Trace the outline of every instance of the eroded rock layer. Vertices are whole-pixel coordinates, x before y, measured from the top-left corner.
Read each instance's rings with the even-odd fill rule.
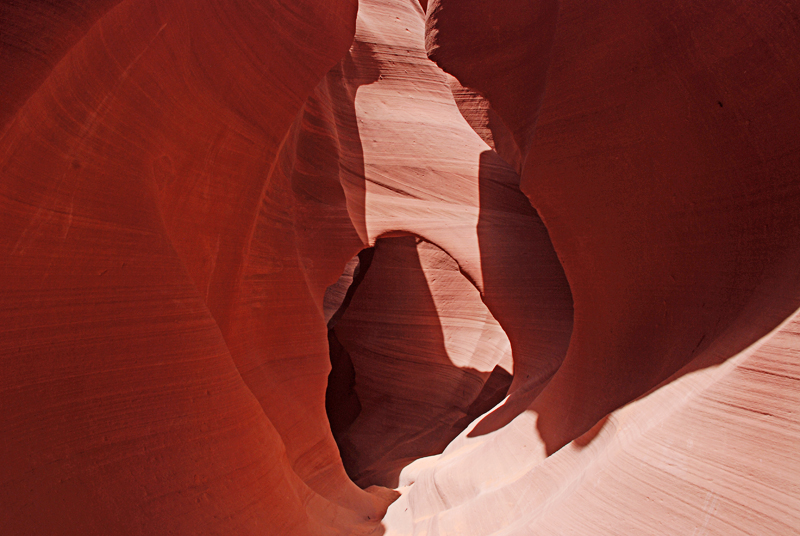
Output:
[[[512,393],[507,403],[453,441],[441,456],[415,462],[400,477],[407,490],[386,516],[392,534],[700,534],[792,534],[800,524],[799,461],[790,451],[800,431],[796,407],[798,347],[795,311],[800,303],[797,274],[800,194],[798,148],[797,6],[682,2],[677,5],[559,2],[501,11],[491,2],[437,0],[428,5],[427,46],[431,58],[466,85],[481,93],[513,132],[524,162],[522,186],[546,223],[574,295],[575,325],[567,357],[544,391],[531,397]],[[530,51],[525,31],[540,31],[543,38],[528,61],[517,60]],[[518,79],[496,71],[504,61],[523,70]],[[532,81],[529,94],[512,90],[520,79]]]
[[[306,335],[306,324],[315,325],[318,303],[310,295],[291,232],[271,232],[262,240],[261,228],[286,229],[285,212],[262,210],[289,189],[277,170],[277,156],[302,105],[323,76],[351,45],[357,5],[353,1],[313,5],[124,1],[107,11],[60,59],[42,58],[56,65],[4,125],[1,139],[0,226],[3,230],[0,301],[2,402],[0,497],[3,531],[10,534],[113,534],[366,532],[373,529],[387,502],[359,490],[345,475],[325,418],[323,399],[328,366],[324,325]],[[276,275],[284,274],[279,285],[289,297],[275,309],[262,296]],[[277,253],[265,259],[258,253],[277,243]],[[308,354],[325,358],[317,367],[308,365]],[[327,259],[333,274],[342,270],[335,258]],[[277,389],[259,382],[267,371]],[[25,20],[2,20],[5,29]]]
[[[433,244],[409,236],[378,239],[369,271],[333,332],[353,363],[355,392],[360,404],[360,413],[347,427],[336,434],[345,466],[353,479],[362,485],[379,484],[396,488],[399,471],[411,461],[424,455],[437,454],[475,418],[502,400],[506,392],[492,384],[483,392],[488,379],[497,366],[501,369],[494,376],[506,379],[505,391],[510,383],[512,367],[510,346],[504,332],[481,301],[478,291],[460,272],[454,259]]]
[[[800,7],[787,3],[682,0],[676,3],[450,0],[231,1],[227,0],[0,2],[0,523],[4,534],[526,535],[531,534],[793,534],[800,524],[800,459],[794,453],[798,438],[800,262]]]

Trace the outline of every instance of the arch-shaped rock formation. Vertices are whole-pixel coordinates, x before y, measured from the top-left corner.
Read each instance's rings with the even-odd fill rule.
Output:
[[[58,1],[0,2],[0,521],[4,534],[388,534],[793,534],[800,525],[800,460],[795,453],[800,427],[799,277],[800,243],[800,5],[683,0],[676,3],[450,0],[235,1],[231,0]],[[374,262],[349,293],[341,276],[350,258],[374,246]],[[346,350],[352,369],[341,381],[330,377],[332,354]],[[508,386],[508,397],[490,411],[480,414]],[[347,396],[335,416],[330,396]]]

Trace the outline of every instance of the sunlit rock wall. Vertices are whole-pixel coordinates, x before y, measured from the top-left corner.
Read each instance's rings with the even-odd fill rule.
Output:
[[[442,534],[794,534],[800,524],[799,396],[798,262],[800,258],[800,5],[680,1],[676,3],[450,0],[222,1],[101,0],[88,2],[1,2],[0,13],[0,523],[4,534]],[[348,260],[374,246],[360,273]]]

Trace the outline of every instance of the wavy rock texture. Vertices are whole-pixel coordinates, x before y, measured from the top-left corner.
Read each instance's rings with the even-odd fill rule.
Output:
[[[4,532],[12,534],[327,533],[372,532],[388,500],[361,491],[347,479],[326,421],[323,402],[328,363],[325,331],[307,274],[302,271],[286,210],[270,211],[271,204],[283,204],[288,187],[276,164],[293,121],[317,83],[351,45],[357,5],[353,1],[312,4],[125,1],[106,12],[58,61],[47,55],[42,62],[57,64],[2,129],[0,200],[2,207],[1,321],[2,437],[0,487]],[[326,258],[334,275],[342,269],[336,258]],[[64,21],[54,17],[49,30],[58,32]],[[70,15],[86,26],[84,13]]]
[[[400,476],[405,495],[391,507],[386,522],[394,534],[618,534],[622,533],[725,534],[794,533],[800,524],[799,461],[790,451],[800,429],[796,411],[798,382],[796,325],[800,186],[795,132],[800,124],[796,57],[799,28],[796,7],[683,3],[679,7],[617,3],[542,3],[505,12],[484,1],[456,2],[441,0],[428,5],[426,46],[431,57],[452,75],[484,96],[512,132],[523,159],[522,187],[544,219],[573,291],[575,328],[564,363],[542,392],[530,397],[512,392],[507,402],[456,439],[441,456],[414,463]],[[518,78],[506,74],[511,65],[520,65]],[[525,80],[531,91],[515,90]]]
[[[348,473],[361,485],[379,484],[396,487],[399,470],[421,455],[438,454],[470,422],[502,400],[511,380],[512,362],[508,338],[481,301],[478,291],[460,272],[455,261],[437,246],[413,237],[379,239],[369,270],[335,329],[337,339],[349,356],[354,368],[354,390],[362,408],[354,420],[336,436]],[[496,368],[493,382],[486,383]]]
[[[794,534],[800,525],[799,384],[800,138],[800,8],[791,3],[621,2],[443,0],[229,1],[221,0],[1,2],[0,7],[0,420],[0,521],[4,534],[454,534]]]

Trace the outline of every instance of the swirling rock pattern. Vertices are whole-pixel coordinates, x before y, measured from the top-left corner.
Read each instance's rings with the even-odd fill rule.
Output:
[[[394,534],[794,534],[800,525],[799,385],[800,229],[800,7],[790,3],[681,0],[676,3],[450,0],[235,1],[231,0],[65,1],[0,3],[0,523],[4,534]],[[375,248],[371,263],[347,265],[364,248]]]
[[[355,391],[361,406],[359,414],[337,437],[345,466],[356,482],[363,485],[378,484],[396,487],[399,470],[421,455],[438,454],[473,419],[495,404],[475,413],[485,401],[479,399],[492,372],[499,366],[496,376],[505,376],[507,389],[513,367],[509,342],[502,329],[482,303],[477,290],[460,272],[455,260],[433,244],[409,236],[378,240],[369,270],[347,309],[334,329],[338,340],[350,357],[354,370]]]

